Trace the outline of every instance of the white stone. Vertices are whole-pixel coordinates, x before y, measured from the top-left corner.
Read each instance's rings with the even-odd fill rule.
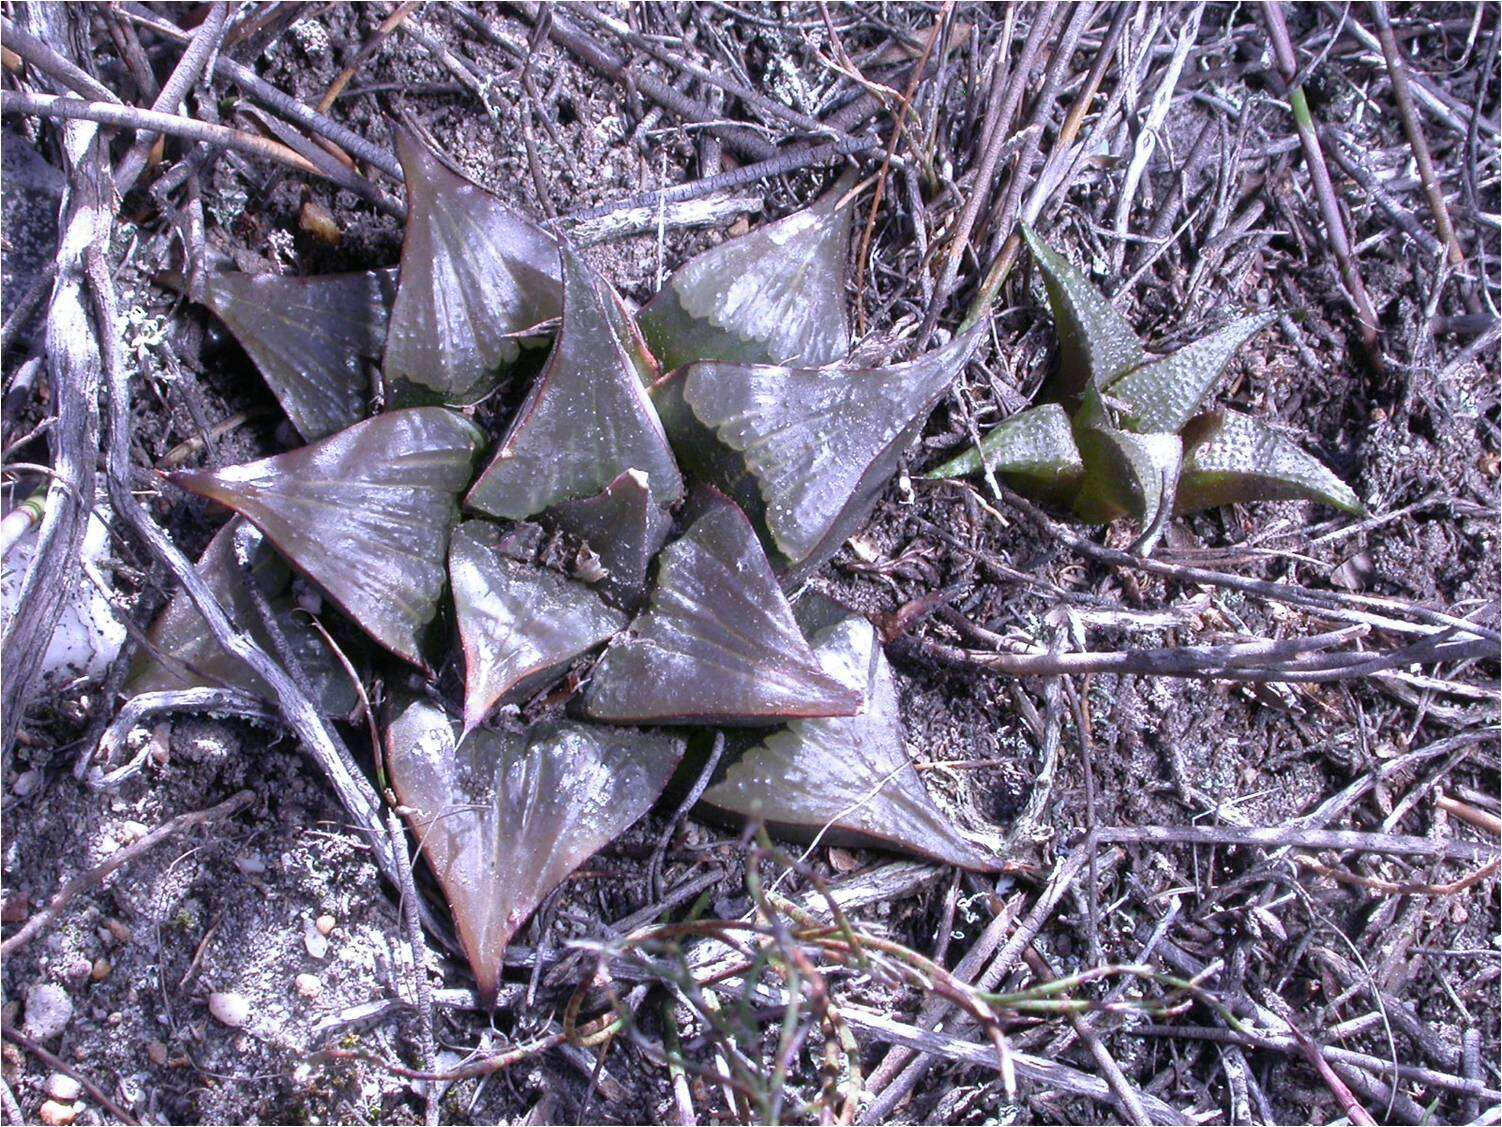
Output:
[[[235,992],[217,992],[209,994],[208,1007],[211,1014],[220,1023],[232,1028],[241,1028],[248,1022],[250,1015],[250,1003],[243,995]]]
[[[74,1006],[67,992],[59,985],[52,983],[37,983],[27,991],[25,1008],[24,1031],[38,1041],[48,1041],[62,1032],[73,1016]]]
[[[83,1091],[80,1083],[70,1075],[60,1072],[54,1072],[49,1077],[46,1088],[47,1094],[55,1100],[65,1103],[71,1103],[77,1100]]]

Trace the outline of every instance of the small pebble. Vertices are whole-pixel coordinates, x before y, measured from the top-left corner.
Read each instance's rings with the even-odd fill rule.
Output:
[[[310,999],[316,997],[321,991],[321,982],[315,975],[304,973],[297,975],[294,980],[294,987],[300,996]]]
[[[147,1044],[147,1055],[152,1064],[158,1066],[165,1065],[168,1059],[168,1049],[164,1042],[153,1040]]]
[[[129,845],[139,840],[150,832],[148,827],[139,821],[131,820],[126,820],[121,825],[115,837],[121,845]]]
[[[37,1113],[39,1122],[47,1127],[66,1127],[74,1123],[79,1110],[79,1105],[71,1103],[62,1103],[49,1099],[40,1106]]]
[[[54,1072],[49,1077],[46,1087],[47,1094],[55,1100],[65,1103],[71,1103],[77,1100],[82,1093],[82,1085],[73,1077],[63,1072]]]
[[[113,966],[108,959],[101,957],[93,962],[90,972],[90,978],[95,982],[101,982],[107,978],[111,972]]]
[[[61,1033],[72,1018],[74,1011],[73,1004],[67,993],[62,987],[52,983],[37,983],[27,991],[25,1008],[24,1031],[36,1040],[47,1041]]]
[[[121,921],[111,918],[106,921],[105,926],[116,941],[122,944],[128,944],[133,937],[131,929]]]
[[[20,773],[15,779],[12,785],[13,793],[19,797],[25,798],[34,793],[39,788],[42,781],[42,773],[35,769],[29,769]]]
[[[220,1023],[232,1028],[241,1028],[248,1022],[250,1014],[250,1003],[243,995],[235,992],[214,992],[208,996],[208,1007],[211,1014]]]
[[[318,917],[315,922],[315,926],[320,934],[327,937],[334,929],[336,925],[336,920],[332,915],[324,914]]]
[[[312,958],[320,960],[326,957],[329,947],[329,941],[325,934],[320,930],[315,923],[306,923],[304,927],[303,940],[308,953]]]

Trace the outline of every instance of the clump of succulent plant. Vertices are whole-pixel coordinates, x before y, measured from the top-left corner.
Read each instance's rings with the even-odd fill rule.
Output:
[[[308,279],[226,274],[193,278],[190,288],[232,331],[308,445],[243,465],[173,474],[173,483],[235,512],[198,565],[207,583],[252,635],[266,639],[256,603],[268,604],[323,709],[338,718],[354,706],[344,665],[307,621],[312,592],[335,635],[340,614],[378,645],[367,662],[386,682],[385,773],[448,903],[483,995],[494,998],[506,943],[550,890],[653,806],[686,752],[682,728],[758,728],[704,797],[711,813],[760,820],[793,836],[831,835],[985,870],[997,862],[944,817],[905,754],[892,675],[870,624],[842,613],[801,624],[786,593],[864,523],[919,430],[982,340],[981,322],[908,363],[869,369],[851,364],[844,292],[852,207],[847,180],[807,209],[720,245],[684,265],[637,315],[575,249],[450,168],[429,145],[404,128],[396,133],[410,210],[398,269]],[[218,684],[264,692],[249,670],[219,648],[181,593],[155,623],[130,691]],[[526,348],[552,336],[551,351],[518,408],[493,434],[477,421]],[[248,577],[230,544],[245,521],[265,535]]]
[[[928,473],[929,478],[956,477],[985,469],[1032,496],[1071,505],[1081,520],[1103,524],[1125,516],[1136,517],[1142,530],[1133,548],[1147,555],[1155,545],[1169,516],[1239,502],[1310,499],[1359,515],[1363,508],[1352,490],[1282,433],[1253,418],[1227,409],[1201,410],[1236,350],[1275,318],[1267,314],[1244,317],[1165,357],[1151,357],[1127,321],[1078,269],[1042,241],[1030,228],[1024,234],[1041,271],[1055,323],[1059,349],[1053,401],[1019,412],[988,433],[975,448]]]

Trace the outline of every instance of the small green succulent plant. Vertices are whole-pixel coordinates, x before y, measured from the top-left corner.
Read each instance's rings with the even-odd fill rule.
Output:
[[[1152,550],[1169,516],[1239,502],[1308,499],[1358,515],[1364,510],[1352,490],[1282,433],[1249,416],[1225,409],[1202,410],[1236,350],[1275,319],[1269,315],[1246,316],[1165,357],[1151,358],[1130,325],[1077,268],[1025,227],[1025,237],[1042,274],[1058,337],[1058,367],[1053,386],[1055,400],[1017,413],[983,437],[978,446],[925,475],[945,479],[985,470],[1000,475],[1026,494],[1069,505],[1087,523],[1105,523],[1130,515],[1143,529],[1134,547],[1145,555]]]
[[[919,430],[982,341],[983,318],[912,362],[873,368],[852,364],[844,295],[852,206],[847,179],[806,209],[714,247],[684,265],[637,315],[567,240],[539,227],[449,167],[424,140],[397,130],[410,212],[397,269],[309,278],[197,273],[188,289],[223,321],[260,371],[305,445],[243,465],[177,472],[171,481],[234,512],[200,560],[200,574],[250,634],[269,644],[262,605],[291,645],[322,709],[337,720],[354,707],[343,664],[307,621],[311,613],[341,636],[386,684],[385,771],[448,903],[482,994],[495,998],[506,944],[546,894],[653,805],[679,766],[693,731],[744,728],[702,808],[727,819],[756,818],[792,836],[879,845],[983,870],[999,863],[941,814],[905,752],[893,678],[870,622],[787,594],[865,522]],[[181,592],[157,620],[128,692],[223,684],[263,693],[266,687],[218,645]],[[543,344],[550,350],[514,412],[495,407],[529,369],[526,353]],[[247,522],[263,536],[249,570],[236,547]]]

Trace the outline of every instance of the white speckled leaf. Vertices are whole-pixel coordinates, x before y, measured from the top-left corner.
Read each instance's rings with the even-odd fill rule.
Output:
[[[1355,493],[1319,461],[1299,448],[1290,438],[1255,419],[1227,410],[1218,410],[1193,418],[1184,430],[1186,453],[1176,501],[1177,512],[1190,512],[1232,503],[1302,499],[1317,501],[1359,516],[1365,511]]]
[[[923,476],[930,479],[954,478],[980,472],[983,455],[987,468],[1031,492],[1052,496],[1069,495],[1078,485],[1084,470],[1068,416],[1059,404],[1049,403],[1030,408],[1007,418],[982,438],[978,449],[971,448]]]
[[[304,441],[313,441],[358,422],[368,414],[371,390],[369,367],[380,360],[387,336],[388,309],[395,289],[395,271],[385,270],[309,277],[287,277],[265,274],[226,273],[206,276],[203,301],[228,328],[252,360]]]
[[[938,349],[910,363],[869,370],[833,368],[821,370],[724,363],[695,364],[686,371],[682,395],[698,419],[727,446],[741,454],[762,495],[766,525],[779,551],[790,563],[802,565],[833,553],[869,515],[914,434],[983,339],[985,326],[980,323]]]
[[[758,725],[798,716],[848,715],[860,706],[860,696],[826,674],[806,643],[751,526],[735,505],[710,489],[694,498],[704,511],[681,538],[665,548],[659,558],[657,582],[647,610],[609,645],[593,673],[583,706],[590,717],[617,723]]]
[[[178,589],[160,613],[146,636],[152,648],[142,648],[123,692],[130,696],[150,692],[225,685],[269,697],[272,691],[251,668],[220,647],[187,593]],[[315,690],[315,702],[326,716],[349,714],[358,701],[356,691],[344,669],[286,591],[290,577],[287,567],[262,539],[252,570],[286,639],[300,658],[302,667]],[[235,517],[216,532],[195,568],[234,622],[266,650],[271,645],[249,595],[234,551],[233,537],[243,518]]]
[[[853,717],[796,720],[744,754],[702,798],[712,809],[766,822],[773,833],[808,840],[828,826],[823,841],[836,844],[846,841],[905,851],[972,869],[995,870],[996,860],[960,834],[933,802],[905,750],[895,683],[872,626],[865,619],[849,618],[819,633],[813,647],[826,673],[865,698],[864,709]]]
[[[1059,349],[1059,390],[1069,400],[1081,395],[1089,387],[1103,388],[1147,359],[1142,344],[1128,322],[1079,270],[1041,240],[1030,227],[1024,226],[1024,235],[1042,273],[1054,317]]]
[[[596,495],[628,469],[646,472],[654,500],[670,504],[682,495],[683,482],[658,416],[642,384],[632,342],[620,338],[612,304],[619,301],[609,287],[566,242],[562,247],[564,287],[563,323],[551,354],[530,395],[517,414],[497,453],[466,498],[469,506],[498,517],[523,520],[559,503]]]
[[[234,509],[256,524],[284,557],[327,593],[359,626],[394,653],[422,667],[421,634],[433,618],[447,580],[447,547],[458,512],[457,495],[467,482],[484,434],[464,417],[445,408],[410,408],[376,416],[319,442],[273,457],[212,471],[180,472],[171,476],[176,484]]]
[[[496,551],[500,528],[488,522],[475,520],[463,522],[455,531],[450,548],[449,564],[459,632],[465,659],[465,730],[473,729],[499,704],[512,703],[545,687],[571,660],[609,639],[627,624],[626,616],[609,608],[587,587],[556,573],[502,556]]]
[[[389,380],[405,380],[431,390],[448,402],[468,402],[487,392],[499,369],[517,358],[517,335],[559,315],[561,296],[556,243],[545,231],[468,179],[454,172],[422,141],[403,127],[395,131],[396,150],[404,170],[409,211],[401,255],[400,281],[392,311],[383,369]]]
[[[1243,318],[1163,358],[1151,361],[1123,375],[1107,388],[1108,397],[1124,404],[1122,426],[1139,433],[1177,433],[1199,409],[1214,388],[1235,351],[1252,336],[1276,319],[1274,314],[1262,314]]]
[[[539,726],[524,736],[478,729],[455,746],[454,724],[442,710],[427,702],[411,702],[401,709],[386,731],[390,779],[425,858],[443,888],[483,999],[492,1005],[498,991],[505,949],[513,935],[544,898],[577,868],[649,811],[683,755],[683,740],[666,734],[569,723]]]
[[[845,289],[853,203],[836,206],[854,182],[846,175],[814,205],[707,250],[680,268],[640,314],[640,323],[650,346],[668,370],[698,359],[818,367],[843,358],[850,348]]]

